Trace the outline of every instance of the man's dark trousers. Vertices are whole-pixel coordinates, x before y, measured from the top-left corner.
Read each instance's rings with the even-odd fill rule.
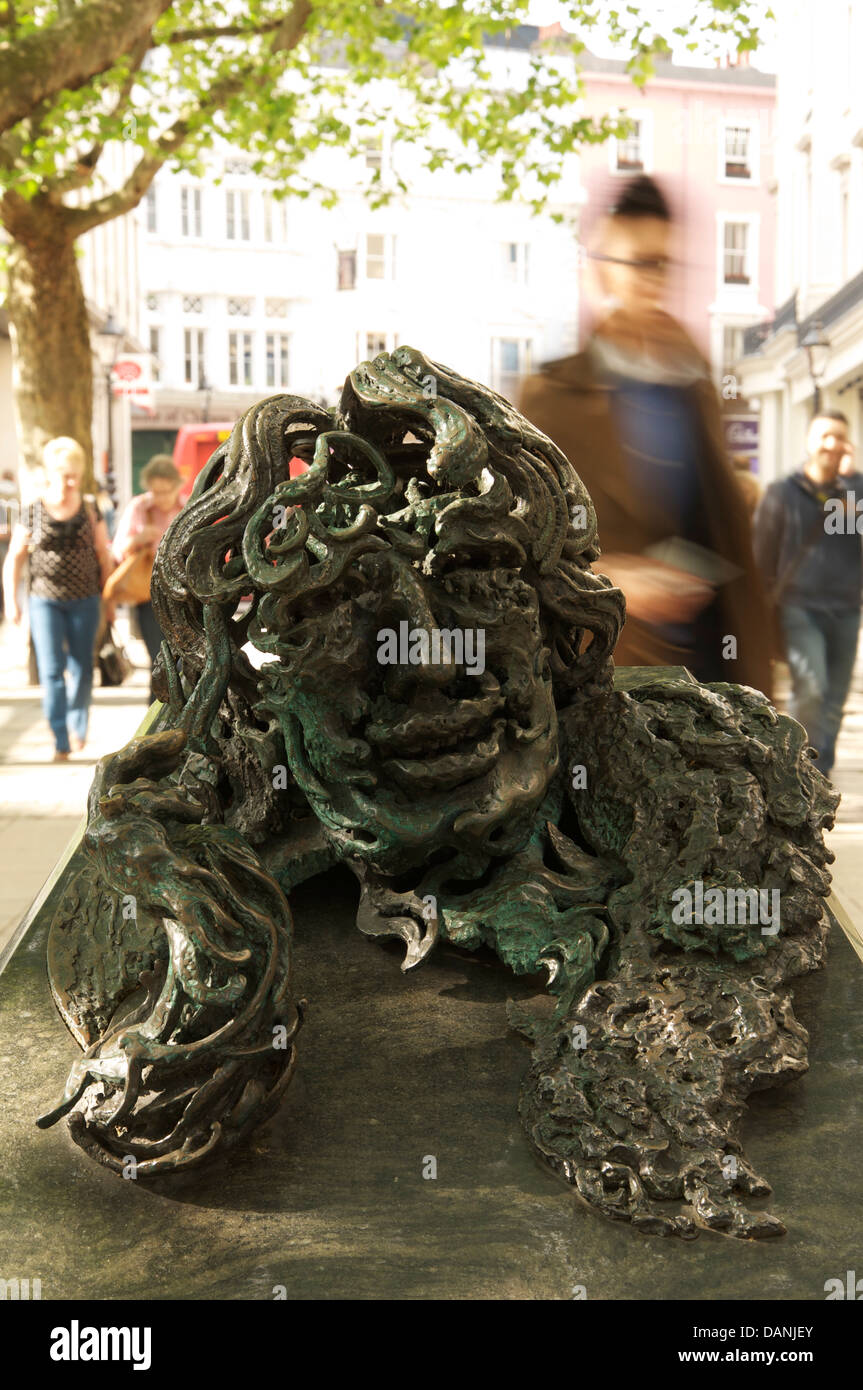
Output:
[[[785,604],[780,611],[793,689],[790,714],[805,727],[811,745],[818,750],[817,767],[829,777],[834,764],[837,738],[854,669],[860,621],[860,608],[829,612]]]

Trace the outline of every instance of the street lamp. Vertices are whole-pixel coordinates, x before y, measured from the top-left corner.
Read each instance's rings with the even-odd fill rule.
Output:
[[[806,350],[809,372],[813,387],[815,414],[821,409],[821,395],[820,382],[824,375],[831,345],[820,320],[816,320],[810,327],[802,340],[800,345]]]
[[[99,357],[104,369],[107,413],[107,441],[105,481],[105,488],[113,504],[116,505],[116,487],[113,469],[113,404],[112,381],[113,369],[120,351],[121,343],[125,336],[125,331],[113,316],[113,311],[109,310],[105,321],[97,334],[99,341]]]

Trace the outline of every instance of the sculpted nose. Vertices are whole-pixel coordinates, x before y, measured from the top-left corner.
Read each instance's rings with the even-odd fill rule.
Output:
[[[434,636],[441,631],[422,584],[412,575],[399,570],[396,574],[390,612],[395,623],[397,660],[391,664],[385,679],[385,689],[395,698],[403,698],[411,685],[444,687],[458,676],[458,668],[449,650],[441,651],[439,639]]]

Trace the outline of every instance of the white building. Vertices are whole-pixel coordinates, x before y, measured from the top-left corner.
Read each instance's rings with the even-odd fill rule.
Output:
[[[830,344],[821,389],[823,404],[840,409],[849,417],[851,434],[859,449],[863,443],[863,149],[863,92],[859,77],[859,60],[863,45],[863,8],[846,0],[784,0],[778,10],[779,34],[775,159],[777,211],[775,302],[780,306],[771,321],[745,334],[744,353],[735,370],[744,394],[760,401],[762,478],[765,482],[794,470],[803,461],[805,434],[815,401],[806,350],[800,345],[810,329],[820,322]]]
[[[261,397],[283,391],[334,401],[347,372],[358,362],[404,343],[509,395],[520,377],[539,361],[576,350],[578,308],[577,219],[580,193],[575,159],[553,207],[565,220],[558,225],[547,215],[534,218],[526,204],[498,203],[499,169],[494,160],[474,175],[424,171],[422,149],[386,136],[358,159],[338,150],[320,151],[307,166],[310,176],[341,194],[337,207],[327,210],[318,198],[275,200],[272,182],[252,174],[249,156],[224,146],[209,156],[205,178],[161,172],[138,212],[142,231],[143,334],[157,363],[156,415],[134,419],[136,464],[167,446],[180,423],[230,421]],[[514,32],[510,45],[489,50],[502,81],[519,82],[526,77],[532,31]],[[398,173],[411,190],[374,211],[363,194],[378,167],[385,185]]]

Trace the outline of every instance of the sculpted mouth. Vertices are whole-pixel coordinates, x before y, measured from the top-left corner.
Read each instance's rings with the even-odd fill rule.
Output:
[[[477,735],[490,730],[492,716],[503,709],[504,702],[499,683],[488,671],[479,678],[483,693],[475,699],[454,699],[439,695],[434,704],[428,707],[405,711],[403,718],[392,721],[385,719],[368,724],[361,736],[382,754],[400,756],[421,753],[430,747],[454,752],[467,739],[474,739]]]
[[[425,792],[445,790],[488,774],[494,769],[500,755],[500,740],[507,721],[502,719],[495,721],[489,739],[474,745],[472,751],[450,751],[438,757],[419,760],[393,759],[383,763],[383,770],[404,790]]]

